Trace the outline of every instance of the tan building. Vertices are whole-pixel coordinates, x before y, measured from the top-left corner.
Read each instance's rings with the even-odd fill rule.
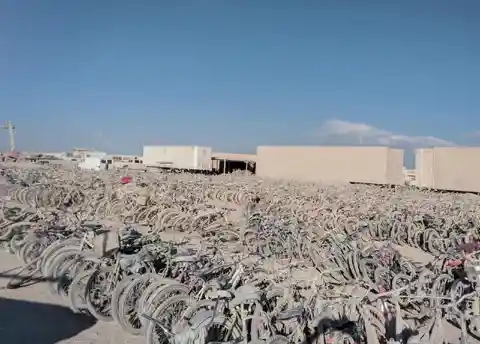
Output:
[[[470,192],[480,192],[480,147],[436,147],[432,148],[418,149],[415,156],[415,160],[417,180],[417,185],[421,187],[444,190]]]
[[[256,171],[259,176],[278,179],[285,179],[311,182],[340,183],[351,182],[396,185],[404,185],[405,181],[403,170],[403,150],[385,147],[333,146],[261,146],[257,148],[256,165]]]

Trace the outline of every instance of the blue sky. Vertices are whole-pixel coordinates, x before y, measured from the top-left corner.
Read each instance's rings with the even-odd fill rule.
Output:
[[[11,119],[17,126],[17,142],[20,150],[57,151],[79,146],[96,148],[118,153],[139,153],[143,144],[192,144],[212,146],[219,151],[250,152],[258,145],[273,144],[376,143],[409,147],[480,143],[480,1],[415,0],[393,1],[369,0],[355,1],[285,0],[138,0],[88,0],[76,1],[54,0],[3,0],[0,11],[0,120]],[[8,148],[7,132],[0,139],[0,147]]]

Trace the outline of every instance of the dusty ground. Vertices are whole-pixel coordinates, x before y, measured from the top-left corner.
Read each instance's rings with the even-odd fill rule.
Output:
[[[20,261],[13,255],[0,251],[0,344],[48,344],[61,343],[84,344],[130,344],[145,343],[144,338],[130,336],[122,332],[120,328],[113,323],[96,322],[95,319],[82,315],[77,315],[72,312],[67,305],[63,304],[58,296],[51,294],[44,282],[15,290],[6,290],[4,287],[8,280],[4,275],[10,273],[7,271],[18,266]]]
[[[0,249],[0,344],[51,344],[60,343],[83,344],[130,344],[145,343],[145,339],[141,337],[134,337],[126,334],[114,323],[98,322],[94,319],[85,315],[74,314],[62,301],[60,297],[51,293],[46,284],[42,282],[26,287],[15,290],[8,290],[4,288],[9,279],[6,275],[16,273],[14,269],[20,266],[20,261],[14,256]],[[413,261],[424,264],[432,258],[428,255],[414,248],[396,247],[402,254],[407,256]],[[451,343],[460,343],[459,330],[444,322],[444,333]],[[0,198],[7,195],[7,188],[5,178],[0,176]],[[180,240],[178,233],[166,233],[164,239],[173,241]],[[468,344],[480,344],[480,341],[469,337]],[[21,167],[38,168],[38,165],[30,164]]]
[[[51,294],[44,281],[33,285],[15,290],[8,290],[4,288],[9,279],[6,275],[16,272],[11,270],[19,266],[19,261],[15,256],[0,250],[0,344],[51,344],[60,343],[83,344],[144,344],[146,340],[142,337],[134,337],[126,334],[114,323],[99,322],[87,316],[74,314],[61,300],[59,296]],[[460,343],[458,330],[445,322],[444,330],[451,343]],[[475,338],[469,338],[469,344],[480,344]]]
[[[0,249],[0,344],[50,344],[61,343],[84,344],[129,344],[146,343],[142,337],[135,337],[127,335],[114,323],[99,322],[88,316],[74,314],[62,301],[60,297],[51,294],[44,282],[15,290],[7,290],[3,288],[10,279],[4,275],[17,272],[12,270],[21,265],[20,261],[14,256]],[[6,195],[5,178],[0,177],[0,197]]]

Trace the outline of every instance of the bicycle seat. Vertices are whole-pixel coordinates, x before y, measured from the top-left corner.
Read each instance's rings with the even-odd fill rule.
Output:
[[[243,303],[248,302],[257,301],[258,303],[261,299],[261,296],[257,288],[251,285],[243,285],[235,290],[235,293],[234,298],[230,303],[231,307],[235,307]]]
[[[193,263],[198,261],[198,256],[194,255],[190,255],[192,256],[178,256],[173,258],[172,261],[172,262],[177,263]]]
[[[223,265],[217,266],[210,266],[200,269],[196,274],[199,278],[204,279],[209,278],[214,274],[220,274],[223,272],[227,271],[227,269],[233,267],[234,265],[235,264],[228,263]]]
[[[280,312],[276,317],[276,319],[280,321],[284,321],[299,317],[301,317],[302,316],[304,312],[304,308],[302,307],[297,307],[295,308],[283,311]]]
[[[102,228],[103,226],[99,224],[85,224],[81,227],[83,227],[88,230],[91,231],[96,231]]]

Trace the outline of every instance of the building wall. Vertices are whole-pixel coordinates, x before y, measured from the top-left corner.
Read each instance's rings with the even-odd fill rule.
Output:
[[[206,170],[210,171],[212,168],[212,155],[210,147],[188,146],[144,146],[143,155],[143,161],[144,165],[184,169],[191,169]]]
[[[72,158],[83,160],[90,157],[94,158],[98,158],[102,159],[107,156],[106,152],[91,150],[85,149],[81,149],[75,148],[68,155]]]
[[[386,182],[386,184],[397,185],[402,185],[405,181],[405,177],[403,169],[404,159],[404,151],[400,149],[387,148],[387,154],[386,152],[387,159]]]
[[[106,157],[107,155],[107,153],[105,152],[95,151],[85,152],[85,157],[98,158],[100,158],[101,159]]]
[[[62,159],[66,158],[67,153],[65,152],[42,152],[37,154],[42,154],[44,156],[51,156],[60,159]]]
[[[433,187],[433,148],[425,148],[423,149],[417,149],[415,153],[415,167],[417,179],[417,187],[425,187],[429,188]]]
[[[112,162],[112,164],[122,166],[126,164],[142,164],[143,162],[143,157],[139,155],[132,155],[112,154],[108,154],[108,155],[104,157],[104,159]]]
[[[384,147],[339,147],[317,146],[259,146],[257,150],[257,174],[262,177],[303,181],[324,182],[354,182],[403,185],[405,181],[403,170],[403,151]]]
[[[434,148],[417,150],[416,155],[418,186],[437,189],[457,191],[476,192],[480,192],[480,147],[436,147]]]

